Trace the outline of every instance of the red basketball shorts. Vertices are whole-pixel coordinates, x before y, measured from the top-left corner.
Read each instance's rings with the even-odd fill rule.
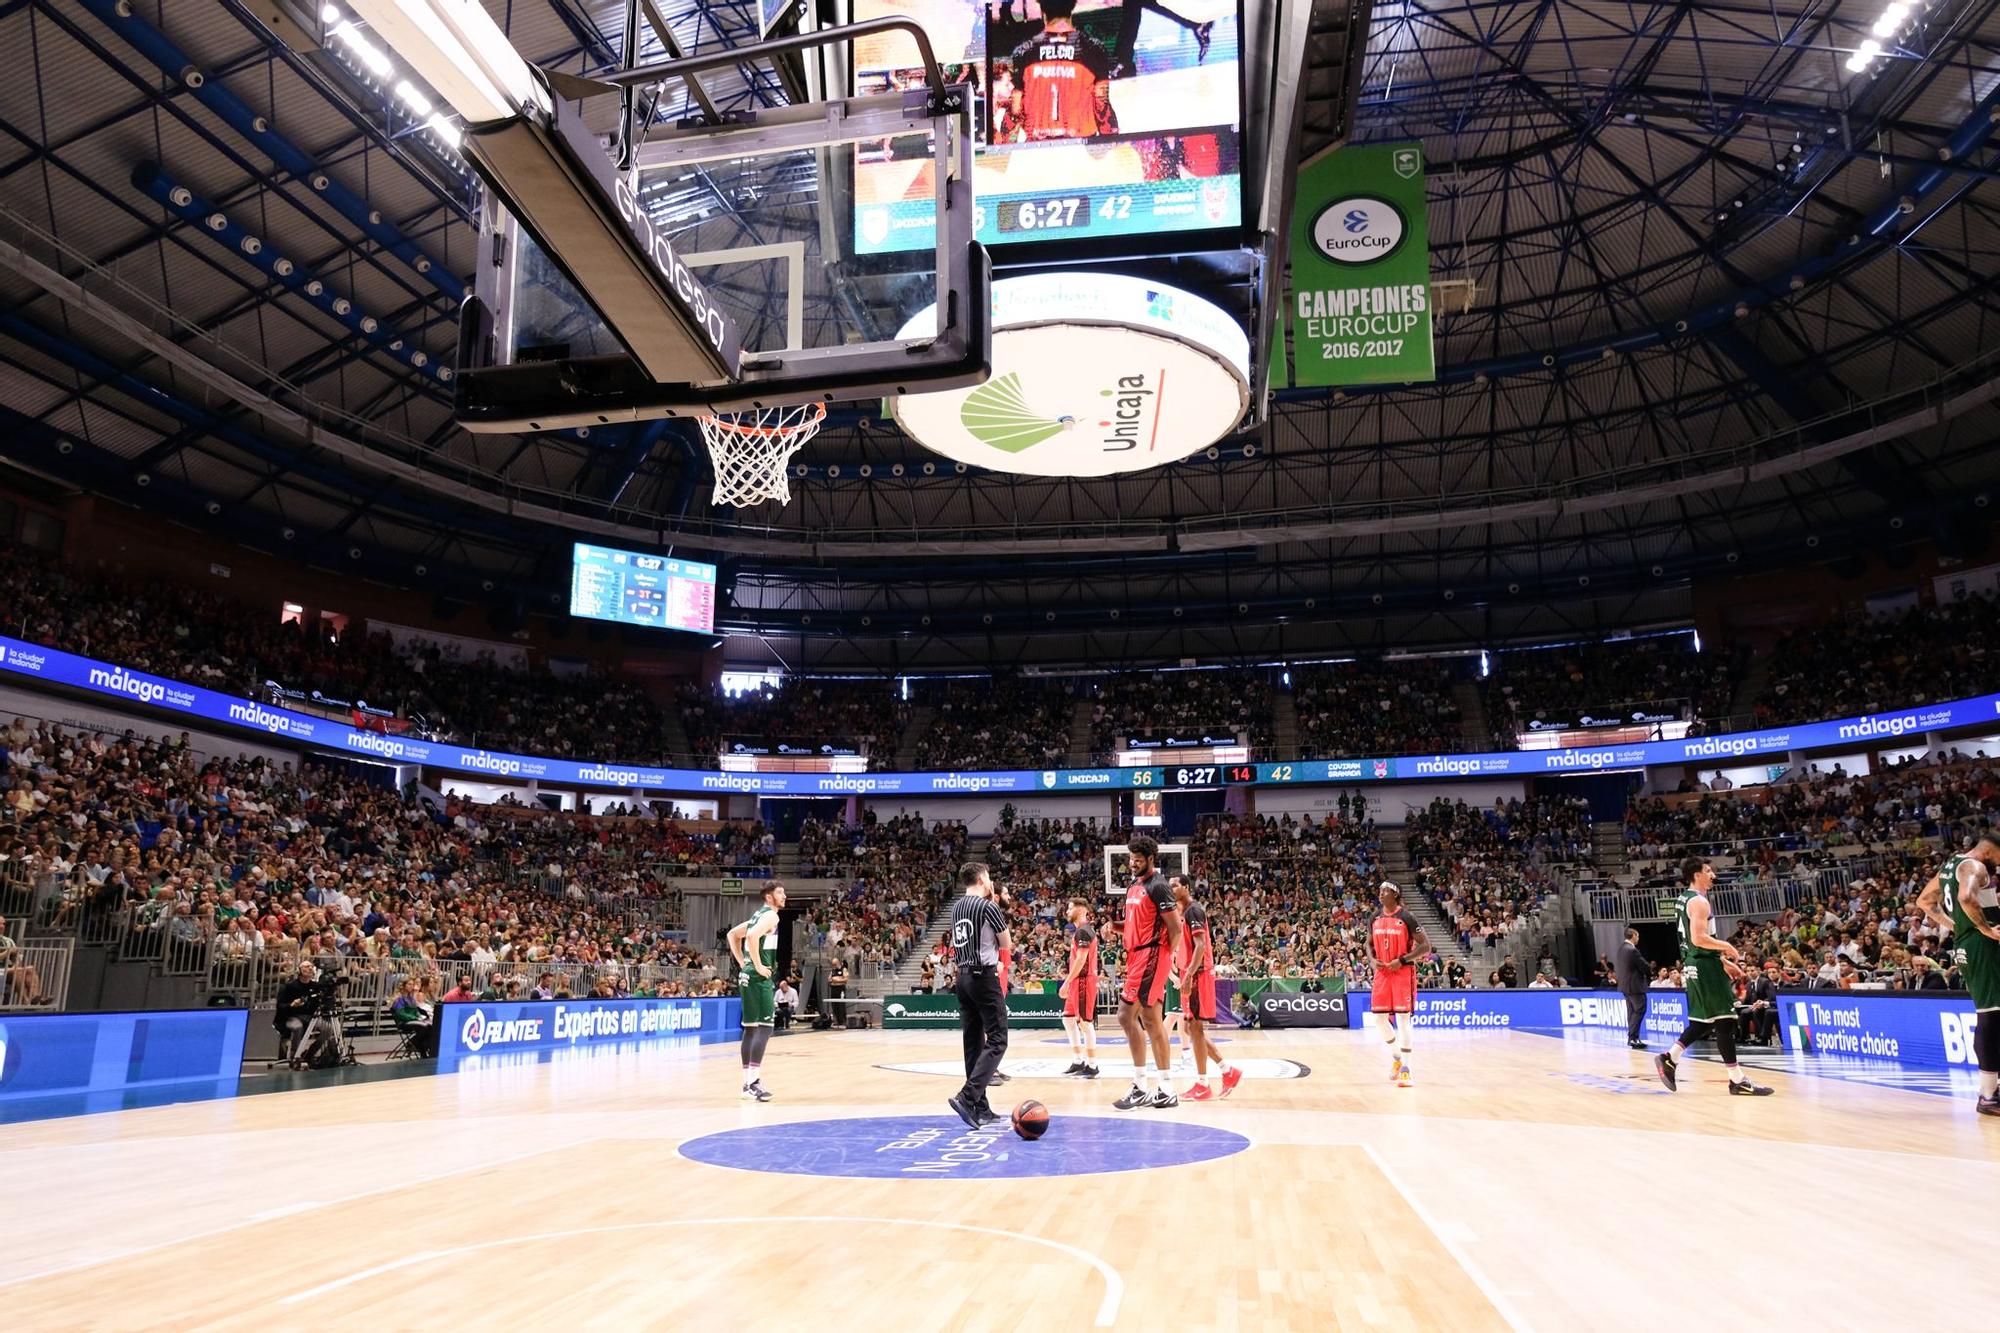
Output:
[[[1080,977],[1070,983],[1069,991],[1064,1003],[1064,1016],[1068,1018],[1079,1018],[1089,1021],[1095,1018],[1098,986],[1095,977]]]
[[[1163,1005],[1168,979],[1168,970],[1162,950],[1155,944],[1132,952],[1128,955],[1120,994],[1123,1002],[1147,1006]]]
[[[1371,1010],[1375,1012],[1413,1013],[1416,988],[1416,973],[1413,967],[1406,966],[1393,970],[1378,969],[1374,979],[1371,996]]]
[[[1217,1014],[1216,979],[1212,972],[1205,972],[1195,979],[1191,985],[1185,984],[1188,980],[1183,977],[1182,1002],[1182,1011],[1185,1018],[1206,1022],[1214,1022]]]

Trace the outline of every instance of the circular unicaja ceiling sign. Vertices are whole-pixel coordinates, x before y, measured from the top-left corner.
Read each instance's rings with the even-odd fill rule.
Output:
[[[993,284],[993,369],[989,380],[975,387],[892,399],[891,412],[910,437],[947,458],[996,471],[1040,476],[1091,477],[1138,471],[1180,460],[1218,441],[1239,425],[1249,404],[1249,340],[1236,320],[1214,303],[1175,288],[1127,275],[1089,272],[1051,272],[1006,279]],[[928,337],[935,331],[935,306],[922,310],[898,332],[900,341]]]

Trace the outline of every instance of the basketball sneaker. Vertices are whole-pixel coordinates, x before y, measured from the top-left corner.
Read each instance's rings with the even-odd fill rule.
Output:
[[[1170,1091],[1163,1089],[1153,1094],[1144,1104],[1151,1109],[1170,1109],[1178,1106],[1180,1102],[1179,1096]]]
[[[1066,1077],[1080,1075],[1086,1067],[1083,1061],[1078,1060],[1073,1062],[1061,1072]]]
[[[1413,1086],[1412,1073],[1408,1066],[1402,1064],[1399,1060],[1399,1069],[1396,1081],[1396,1086],[1406,1088]]]
[[[773,1099],[773,1095],[762,1087],[760,1079],[744,1087],[742,1091],[742,1099],[760,1102],[767,1102]]]
[[[1730,1094],[1736,1096],[1768,1096],[1774,1094],[1774,1088],[1756,1084],[1747,1078],[1742,1081],[1731,1080],[1728,1085]]]
[[[1390,1075],[1392,1081],[1399,1081],[1405,1073],[1405,1066],[1399,1054],[1392,1056],[1392,1063]]]
[[[1125,1110],[1134,1109],[1147,1103],[1150,1096],[1135,1082],[1127,1093],[1113,1103],[1114,1109]]]
[[[1185,1100],[1192,1101],[1208,1101],[1217,1099],[1217,1094],[1205,1083],[1195,1083],[1185,1095]]]
[[[1669,1053],[1663,1052],[1655,1056],[1654,1061],[1656,1072],[1661,1081],[1670,1092],[1677,1090],[1677,1064]]]
[[[2000,1095],[1991,1098],[1981,1097],[1976,1100],[1976,1112],[1982,1115],[2000,1117]]]
[[[965,1100],[961,1092],[948,1099],[948,1107],[971,1129],[980,1129],[982,1124],[979,1109]]]
[[[1222,1087],[1221,1096],[1226,1097],[1232,1093],[1243,1078],[1243,1072],[1239,1067],[1231,1066],[1224,1070],[1222,1076]]]
[[[1086,1079],[1095,1079],[1099,1076],[1100,1070],[1095,1064],[1085,1063],[1079,1071],[1079,1076]]]

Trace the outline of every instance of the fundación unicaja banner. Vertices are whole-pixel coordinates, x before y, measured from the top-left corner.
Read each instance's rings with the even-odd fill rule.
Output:
[[[1304,166],[1297,182],[1291,242],[1290,320],[1293,340],[1293,384],[1302,386],[1419,382],[1435,378],[1424,165],[1420,146],[1413,144],[1345,146]]]

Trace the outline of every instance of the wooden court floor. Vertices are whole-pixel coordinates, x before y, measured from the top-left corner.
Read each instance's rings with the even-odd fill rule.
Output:
[[[1011,1178],[964,1178],[946,1148],[964,1134],[944,1107],[955,1033],[810,1033],[774,1042],[765,1080],[779,1099],[761,1107],[738,1100],[734,1045],[637,1047],[559,1061],[0,1127],[0,1312],[9,1328],[770,1328],[774,1330],[1088,1329],[1431,1329],[1962,1328],[1968,1279],[1988,1258],[1950,1239],[1990,1236],[2000,1187],[2000,1124],[1978,1120],[1965,1100],[1776,1072],[1772,1099],[1728,1098],[1717,1065],[1691,1065],[1677,1095],[1652,1084],[1644,1058],[1597,1034],[1418,1033],[1416,1087],[1390,1085],[1380,1042],[1364,1032],[1248,1033],[1225,1049],[1267,1071],[1302,1066],[1305,1077],[1247,1079],[1229,1101],[1122,1115],[1108,1106],[1123,1086],[1035,1076],[1068,1056],[1044,1031],[1020,1031],[1009,1059],[1020,1073],[994,1100],[1043,1099],[1056,1121],[1040,1145],[989,1135],[968,1169],[1039,1170],[1054,1162],[1113,1164],[1187,1142],[1243,1141],[1194,1164]],[[921,1159],[940,1168],[877,1178],[812,1173]],[[691,1160],[716,1144],[757,1159],[758,1170]],[[890,1118],[909,1122],[886,1138],[864,1123]]]

